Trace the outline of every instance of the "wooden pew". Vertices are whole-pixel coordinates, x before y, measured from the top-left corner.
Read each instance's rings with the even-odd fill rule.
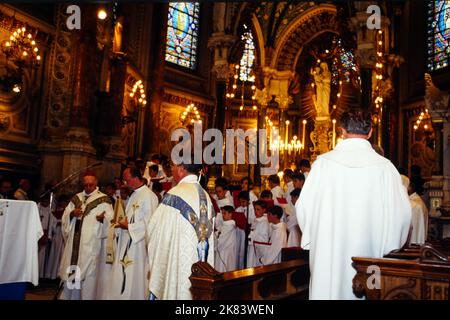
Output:
[[[399,251],[395,251],[389,254],[384,258],[380,259],[357,257],[353,257],[353,267],[358,271],[353,280],[353,291],[357,297],[365,297],[370,300],[414,300],[418,299],[423,300],[449,300],[450,282],[450,251],[445,243],[435,243],[434,245],[426,244],[420,247],[414,246],[408,247]],[[374,282],[374,271],[367,268],[370,266],[378,266],[380,269],[380,289],[372,289]]]
[[[191,290],[194,300],[267,300],[290,299],[308,299],[309,283],[309,262],[305,259],[296,259],[277,264],[266,266],[245,269],[222,273],[216,271],[213,267],[206,263],[202,262],[195,263],[192,267],[192,272],[190,277],[191,283]]]

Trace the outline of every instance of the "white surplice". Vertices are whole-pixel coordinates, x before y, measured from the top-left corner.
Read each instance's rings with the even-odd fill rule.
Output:
[[[295,212],[295,207],[291,204],[289,204],[286,209],[285,211],[286,215],[286,225],[288,232],[287,248],[288,247],[299,247],[300,245],[301,235],[300,230]]]
[[[277,198],[284,198],[285,194],[283,190],[280,186],[275,186],[275,187],[271,189],[272,197],[273,200],[275,205],[279,205]]]
[[[270,233],[270,225],[267,218],[266,213],[263,216],[255,218],[251,226],[251,230],[248,237],[249,239],[248,245],[247,262],[247,268],[253,267],[262,266],[261,259],[264,253],[266,247],[269,241]],[[264,243],[259,245],[258,242]]]
[[[237,259],[236,250],[237,244],[237,230],[236,225],[234,220],[227,220],[229,221],[224,221],[220,228],[216,233],[215,259],[214,264],[215,269],[220,272],[225,272],[232,271],[237,269]]]
[[[139,300],[143,300],[148,298],[148,274],[149,268],[148,264],[147,243],[148,237],[147,230],[147,226],[158,205],[158,197],[146,186],[142,186],[134,191],[131,195],[126,206],[126,215],[129,223],[128,230],[118,229],[118,240],[116,253],[116,258],[113,265],[112,287],[108,299]]]
[[[285,222],[280,222],[276,224],[270,224],[271,229],[270,240],[269,238],[270,246],[266,250],[261,260],[263,265],[267,265],[279,263],[281,262],[281,250],[287,246],[287,230]]]
[[[46,207],[39,203],[38,206],[39,214],[43,230],[45,235],[49,236],[49,232],[53,222],[54,215],[51,212],[50,204]],[[45,269],[48,262],[48,257],[50,246],[47,242],[44,244],[39,244],[38,258],[39,262],[39,277],[44,279],[45,275]]]
[[[352,265],[351,257],[370,257],[379,258],[393,250],[401,247],[407,239],[411,218],[411,208],[407,194],[397,170],[389,160],[377,154],[367,140],[356,138],[342,140],[337,144],[334,150],[319,156],[315,161],[296,204],[296,212],[302,234],[301,247],[310,250],[310,299],[356,299],[352,290],[352,280],[356,272]]]
[[[152,217],[148,226],[149,242],[150,283],[149,290],[158,299],[178,300],[183,299],[193,299],[190,290],[191,284],[189,278],[193,264],[199,261],[198,248],[198,239],[196,231],[190,221],[198,220],[200,216],[200,204],[197,177],[193,175],[188,175],[181,180],[165,197]],[[208,239],[209,247],[207,262],[214,267],[214,233],[210,229],[211,233]],[[212,219],[213,213],[212,203],[206,191],[202,189],[207,200],[207,214],[208,220]]]
[[[410,242],[417,244],[424,244],[427,238],[428,222],[428,210],[423,200],[417,193],[410,194],[410,199],[412,210],[412,230]]]
[[[65,283],[63,295],[62,299],[69,300],[92,300],[97,298],[97,281],[99,266],[99,262],[102,236],[109,225],[109,221],[113,214],[113,210],[109,198],[97,189],[88,195],[84,191],[76,195],[81,204],[81,210],[85,213],[87,206],[96,201],[100,201],[100,203],[84,216],[82,223],[78,257],[76,265],[72,266],[71,263],[76,223],[80,219],[70,217],[70,213],[75,209],[75,204],[73,198],[66,208],[62,217],[62,234],[65,241],[65,246],[61,260],[59,276]],[[67,283],[69,275],[72,271],[76,271],[73,281],[80,281],[80,288],[75,284],[72,286]],[[96,218],[105,212],[105,218],[102,224]]]
[[[64,248],[64,241],[61,228],[61,219],[56,218],[53,214],[52,223],[49,232],[49,240],[51,241],[50,252],[49,250],[48,260],[45,272],[45,277],[49,279],[57,279],[62,255]]]

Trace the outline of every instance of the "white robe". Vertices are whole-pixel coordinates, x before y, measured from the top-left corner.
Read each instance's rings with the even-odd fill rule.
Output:
[[[272,195],[272,199],[274,200],[274,204],[277,205],[279,205],[277,198],[284,198],[284,193],[283,189],[279,186],[275,186],[275,187],[271,189]]]
[[[412,232],[410,242],[417,244],[421,244],[425,243],[427,239],[428,221],[428,210],[425,204],[421,198],[417,193],[410,194],[410,201],[412,209]]]
[[[216,241],[214,261],[214,266],[217,271],[222,272],[227,272],[232,271],[237,269],[237,257],[236,253],[237,241],[237,230],[236,225],[234,220],[227,220],[229,221],[224,221],[220,228],[216,233]]]
[[[62,233],[61,224],[61,219],[58,219],[53,215],[52,224],[49,231],[49,239],[51,243],[47,264],[45,272],[45,277],[49,279],[56,279],[58,276],[58,272],[60,268],[60,263],[61,259],[64,249],[64,241]]]
[[[175,206],[181,206],[182,201],[192,209],[188,214],[193,218],[199,218],[200,208],[197,177],[193,175],[188,175],[181,180],[166,196],[150,220],[147,231],[149,235],[149,249],[148,247],[150,270],[150,276],[149,291],[158,299],[170,300],[193,299],[190,290],[191,284],[189,279],[192,265],[200,260],[197,252],[198,238],[195,229],[191,224]],[[214,264],[214,235],[212,231],[208,239],[209,247],[207,261],[212,267]],[[212,219],[213,213],[212,203],[207,192],[203,190],[207,200],[207,213],[208,219]],[[172,205],[165,204],[170,201]]]
[[[77,299],[88,300],[96,299],[98,269],[103,229],[109,228],[109,221],[108,216],[112,218],[113,210],[111,204],[107,202],[101,203],[91,210],[84,218],[82,225],[77,266],[77,271],[75,274],[75,281],[79,279],[81,281],[79,290],[74,284],[73,291],[67,282],[69,274],[73,269],[71,269],[71,261],[76,222],[77,218],[71,218],[70,213],[75,209],[75,204],[71,201],[66,208],[62,217],[62,234],[65,241],[65,246],[61,262],[59,275],[61,280],[65,281],[65,286],[62,299],[69,300]],[[86,200],[84,191],[76,195],[82,204],[81,210],[85,211],[86,206],[100,198],[105,197],[109,199],[106,195],[100,192],[98,188],[92,192]],[[105,218],[103,223],[97,221],[96,217],[102,214],[105,211]]]
[[[239,229],[241,228],[236,228],[236,244],[237,264],[237,268],[242,270],[245,266],[245,237],[246,235],[245,230]],[[247,216],[247,208],[245,207],[239,207],[234,211],[244,213],[245,217],[250,221],[250,220],[254,220],[255,216],[254,215],[254,210],[250,210],[250,216]],[[254,206],[249,206],[250,209],[254,208],[252,207]]]
[[[300,247],[300,243],[301,235],[300,230],[295,212],[295,207],[291,204],[286,208],[285,213],[287,214],[286,219],[286,225],[288,232],[287,248],[288,247]]]
[[[254,241],[265,243],[269,243],[270,231],[270,227],[266,213],[261,217],[255,218],[251,226],[251,230],[248,237],[249,237],[247,259],[247,267],[249,268],[258,266],[262,266],[261,259],[267,245],[261,244],[255,244]]]
[[[263,265],[267,265],[279,263],[281,262],[281,250],[287,246],[287,230],[285,222],[280,222],[277,224],[270,224],[271,228],[270,241],[269,239],[270,245],[266,250],[264,255],[261,260]]]
[[[294,181],[291,181],[287,183],[286,188],[285,196],[284,196],[287,200],[288,204],[291,204],[291,197],[290,193],[295,189],[293,182]]]
[[[109,299],[122,300],[143,300],[148,298],[148,274],[149,268],[148,264],[147,245],[148,235],[147,230],[147,226],[158,205],[158,198],[147,186],[143,186],[134,191],[127,203],[125,210],[129,225],[128,230],[122,229],[118,229],[118,240],[116,253],[116,258],[113,265],[113,272],[112,287],[110,291]],[[124,289],[122,294],[122,288]]]
[[[398,172],[389,160],[377,154],[367,140],[353,138],[340,141],[333,151],[320,155],[315,162],[306,181],[296,205],[297,218],[302,232],[301,247],[310,250],[310,299],[356,299],[352,290],[352,280],[356,273],[352,266],[352,257],[370,257],[379,258],[393,250],[401,247],[407,239],[411,218],[411,209],[408,197]]]
[[[228,197],[224,197],[223,199],[218,199],[216,195],[213,196],[216,201],[217,205],[218,205],[219,209],[225,206],[232,206],[234,209],[234,204],[232,200]],[[219,211],[216,216],[215,221],[215,229],[218,229],[221,225],[223,223],[223,219],[221,211]]]
[[[42,206],[39,202],[38,206],[39,214],[41,222],[42,227],[45,235],[49,236],[50,229],[53,222],[54,217],[51,213],[50,205],[46,207]],[[39,244],[38,258],[39,262],[39,278],[45,278],[45,269],[48,262],[48,257],[50,249],[50,245],[48,242],[45,244]]]

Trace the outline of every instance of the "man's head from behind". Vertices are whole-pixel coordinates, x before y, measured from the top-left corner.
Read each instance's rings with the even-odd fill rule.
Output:
[[[279,223],[283,215],[283,210],[280,206],[276,206],[276,205],[274,206],[268,210],[268,219],[270,223],[277,224]]]
[[[343,132],[344,139],[349,138],[360,138],[369,139],[372,133],[372,124],[371,113],[367,111],[359,109],[348,111],[343,113],[340,120],[340,126]]]
[[[196,164],[192,162],[191,164],[183,163],[176,165],[175,164],[172,168],[172,172],[174,180],[178,183],[180,181],[185,177],[189,175],[198,175],[201,169],[202,169],[202,165],[200,164]]]

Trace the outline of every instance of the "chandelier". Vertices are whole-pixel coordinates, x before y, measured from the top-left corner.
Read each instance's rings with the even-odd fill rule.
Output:
[[[30,33],[26,33],[26,28],[22,27],[17,29],[9,38],[9,39],[2,42],[1,47],[2,51],[5,55],[8,61],[13,62],[17,67],[21,69],[26,68],[35,68],[39,67],[41,58],[39,54],[39,50],[37,46],[35,41]]]
[[[31,34],[26,32],[26,27],[16,29],[10,36],[9,39],[4,40],[1,44],[1,49],[6,58],[5,69],[6,69],[6,73],[0,77],[0,84],[5,91],[13,91],[17,93],[21,91],[22,81],[22,77],[26,68],[34,69],[40,66],[41,57],[36,42]]]
[[[202,120],[200,119],[200,115],[198,110],[192,102],[191,104],[187,105],[184,111],[185,112],[182,112],[180,116],[180,120],[184,126],[192,125],[196,123],[202,124]]]

